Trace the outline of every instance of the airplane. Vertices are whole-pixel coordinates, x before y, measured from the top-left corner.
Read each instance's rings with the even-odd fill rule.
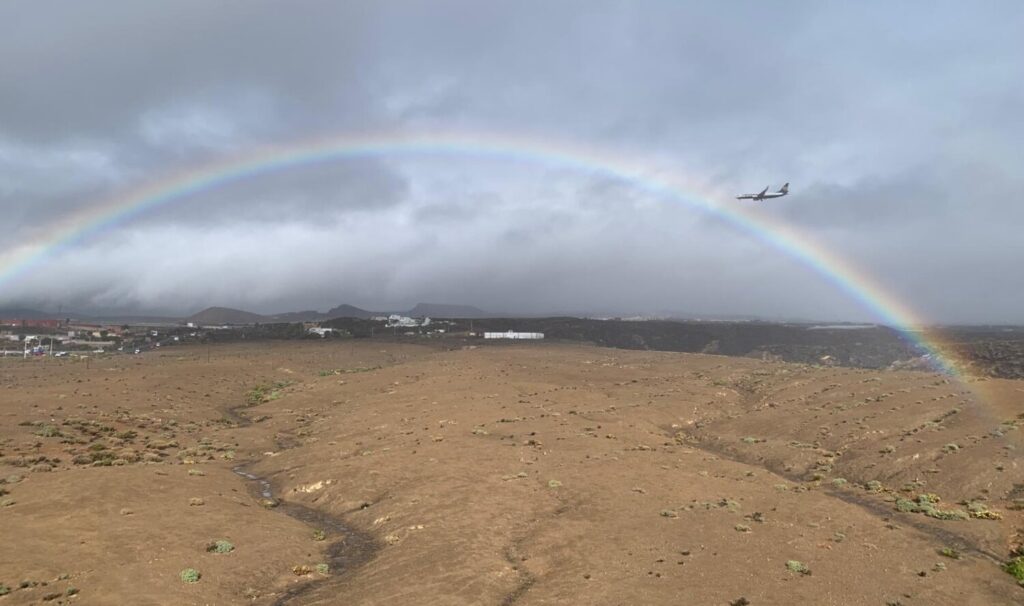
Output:
[[[768,186],[758,194],[744,194],[736,197],[739,199],[749,199],[757,201],[762,201],[766,199],[770,199],[782,197],[789,193],[789,183],[787,182],[776,192],[768,193]]]

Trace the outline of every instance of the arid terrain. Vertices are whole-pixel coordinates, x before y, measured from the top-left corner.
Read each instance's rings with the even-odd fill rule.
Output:
[[[619,350],[549,343],[449,348],[365,340],[267,342],[174,348],[133,357],[0,359],[0,534],[0,604],[495,604],[688,604],[983,605],[1024,603],[1024,588],[1001,568],[1024,543],[1024,381],[979,378],[962,381],[925,372],[833,368],[712,355]]]

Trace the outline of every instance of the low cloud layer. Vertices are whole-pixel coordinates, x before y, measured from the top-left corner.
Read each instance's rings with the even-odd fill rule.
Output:
[[[627,158],[656,157],[660,171],[676,167],[724,191],[743,193],[791,181],[792,193],[762,209],[859,267],[925,319],[938,322],[1024,322],[1023,243],[1017,226],[1024,224],[1020,107],[1024,106],[1024,7],[1014,1],[977,6],[802,3],[731,5],[679,2],[378,2],[370,4],[183,1],[161,6],[122,0],[90,6],[46,0],[0,6],[0,22],[17,24],[0,46],[0,164],[1,252],[13,249],[64,218],[138,186],[270,146],[354,132],[494,132],[571,141]],[[212,304],[265,312],[328,307],[345,302],[394,309],[423,300],[470,304],[502,312],[666,313],[862,320],[878,319],[800,262],[711,216],[600,174],[534,162],[462,155],[384,154],[268,172],[197,193],[84,240],[0,286],[0,306],[187,313]]]

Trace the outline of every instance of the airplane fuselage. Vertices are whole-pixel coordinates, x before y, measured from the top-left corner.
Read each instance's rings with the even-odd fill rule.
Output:
[[[779,198],[787,195],[788,193],[789,183],[786,183],[781,189],[775,192],[769,192],[767,187],[762,191],[756,194],[744,194],[736,197],[738,199],[748,199],[758,201],[769,199]]]

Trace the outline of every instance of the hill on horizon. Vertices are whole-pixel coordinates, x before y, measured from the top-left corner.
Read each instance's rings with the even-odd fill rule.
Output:
[[[207,308],[184,319],[198,324],[242,324],[320,321],[338,318],[347,318],[368,319],[375,316],[388,315],[392,313],[416,317],[457,318],[480,318],[487,317],[486,312],[474,306],[428,303],[419,303],[410,310],[402,312],[389,312],[371,311],[347,304],[341,304],[323,313],[313,310],[272,314],[260,314],[240,309],[217,306]]]
[[[184,319],[197,324],[250,324],[266,322],[269,317],[242,310],[224,307],[218,307],[214,306],[205,309]]]

